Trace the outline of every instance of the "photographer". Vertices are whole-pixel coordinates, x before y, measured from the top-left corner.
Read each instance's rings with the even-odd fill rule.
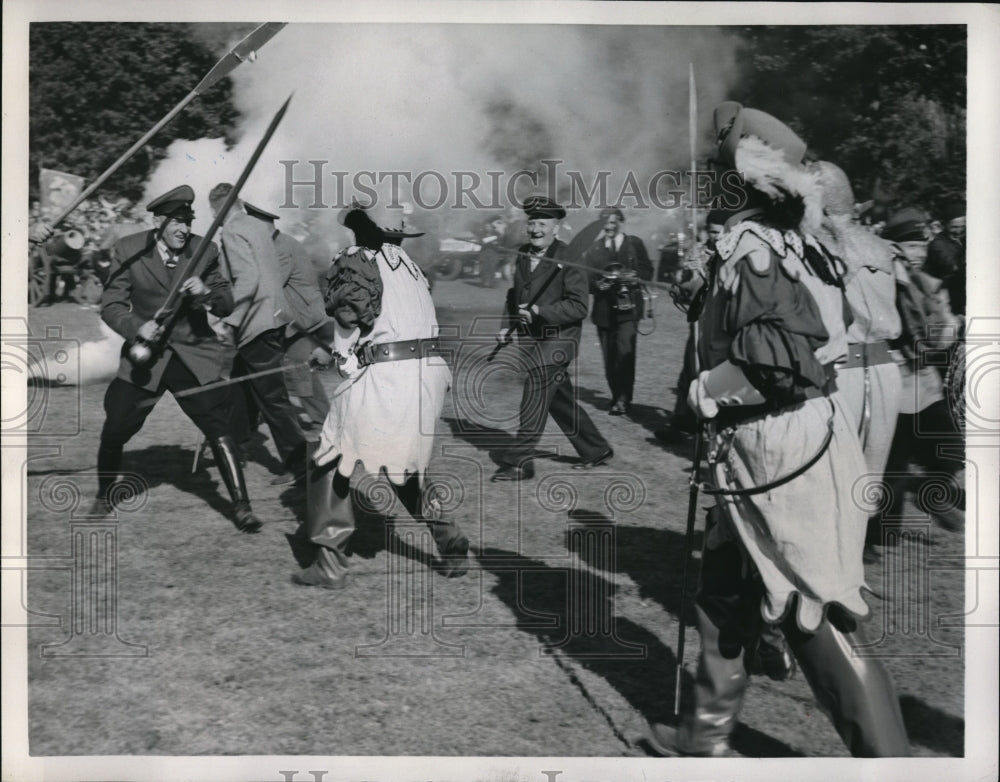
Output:
[[[643,315],[643,299],[641,282],[652,280],[653,268],[643,242],[637,237],[623,233],[624,214],[617,208],[609,208],[602,211],[600,217],[605,220],[604,233],[584,256],[585,262],[600,273],[591,276],[590,291],[594,296],[591,318],[597,329],[603,357],[605,372],[611,394],[610,415],[626,415],[630,413],[635,377],[637,326]]]

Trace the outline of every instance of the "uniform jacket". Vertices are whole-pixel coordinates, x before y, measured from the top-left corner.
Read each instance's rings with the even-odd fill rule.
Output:
[[[653,278],[653,268],[644,244],[640,238],[625,234],[620,248],[617,252],[606,247],[603,235],[585,255],[585,262],[600,273],[610,265],[617,263],[622,265],[623,270],[634,272],[642,280],[647,281]],[[619,322],[637,320],[642,317],[641,294],[637,297],[633,294],[634,309],[627,311],[620,311],[612,308],[614,291],[601,291],[596,287],[601,274],[595,273],[590,276],[589,285],[590,292],[594,294],[594,299],[591,317],[594,324],[600,328],[609,328]]]
[[[287,328],[289,336],[298,333],[310,333],[330,320],[326,313],[322,294],[319,285],[319,279],[312,262],[304,246],[294,238],[279,231],[274,231],[273,239],[281,269],[284,295],[291,320]]]
[[[134,365],[129,358],[128,349],[143,324],[152,319],[166,299],[174,277],[183,273],[185,264],[192,256],[203,239],[193,234],[181,254],[175,270],[167,269],[156,246],[155,232],[150,230],[122,237],[111,249],[108,279],[102,295],[101,317],[112,329],[125,338],[118,373],[119,378],[149,390],[156,389],[171,356],[175,354],[202,384],[219,379],[224,359],[223,347],[207,320],[207,307],[217,316],[225,316],[233,310],[233,300],[230,285],[219,269],[218,251],[213,243],[209,245],[201,277],[212,292],[202,306],[194,307],[182,299],[180,313],[167,335],[164,348],[153,363],[142,367]]]
[[[272,229],[261,221],[236,211],[228,217],[221,232],[223,262],[231,282],[234,304],[233,311],[224,320],[233,327],[237,347],[243,346],[262,333],[284,326],[292,320],[284,295],[280,260],[272,238]]]
[[[557,266],[557,261],[564,256],[567,245],[556,239],[532,273],[530,266],[530,244],[522,245],[515,266],[513,286],[508,292],[505,327],[516,326],[517,304],[530,302],[551,275],[555,275],[536,303],[538,311],[530,325],[519,329],[519,339],[527,361],[535,366],[568,364],[576,355],[582,330],[582,321],[588,310],[588,285],[586,272],[577,268]]]

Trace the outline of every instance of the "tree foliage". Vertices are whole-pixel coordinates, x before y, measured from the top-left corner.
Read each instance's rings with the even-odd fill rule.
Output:
[[[858,201],[873,198],[888,205],[907,203],[934,209],[950,199],[965,197],[967,68],[967,31],[963,25],[899,26],[753,27],[739,30],[741,82],[733,98],[778,116],[803,136],[815,157],[839,164],[851,178]]]
[[[91,182],[189,93],[211,69],[224,52],[211,49],[189,24],[87,23],[33,23],[29,33],[30,171],[32,191],[37,185],[38,168],[52,168],[76,174]],[[223,136],[231,145],[237,113],[231,101],[232,83],[227,77],[194,100],[106,183],[102,192],[135,200],[141,196],[144,183],[172,140]]]

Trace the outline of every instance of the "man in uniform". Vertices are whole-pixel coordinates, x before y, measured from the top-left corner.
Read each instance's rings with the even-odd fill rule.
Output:
[[[321,427],[329,411],[329,400],[318,374],[305,365],[317,344],[329,344],[333,339],[333,320],[326,314],[317,274],[305,248],[299,241],[274,227],[278,216],[245,201],[244,208],[247,215],[260,221],[270,230],[280,266],[284,295],[292,320],[286,328],[284,345],[285,381],[289,393],[297,398],[314,428]]]
[[[103,515],[111,512],[114,502],[112,488],[121,466],[124,445],[139,431],[156,402],[166,389],[176,394],[220,379],[224,359],[223,348],[207,321],[208,312],[222,318],[233,310],[232,288],[219,271],[217,250],[210,244],[206,251],[204,271],[183,281],[176,317],[164,328],[154,319],[179,275],[204,239],[191,233],[193,189],[183,185],[150,202],[147,208],[155,216],[156,228],[122,237],[112,248],[108,281],[102,296],[101,318],[125,339],[118,374],[106,391],[104,405],[107,416],[102,430],[98,459],[98,491],[93,512]],[[206,436],[233,504],[235,523],[242,532],[257,532],[263,523],[252,511],[236,448],[229,434],[230,388],[222,387],[177,398],[179,406]],[[129,346],[137,341],[162,345],[146,363],[137,363],[130,357]]]
[[[611,394],[609,413],[613,415],[626,415],[630,413],[635,377],[637,333],[638,323],[643,315],[643,302],[641,289],[635,280],[652,280],[653,270],[646,248],[641,239],[623,232],[624,214],[618,207],[602,210],[600,217],[605,220],[604,234],[585,255],[585,262],[598,272],[590,279],[590,290],[594,295],[591,317],[597,329],[603,357],[605,373]]]
[[[281,368],[283,357],[283,333],[292,317],[284,296],[280,264],[270,231],[262,222],[235,208],[226,216],[221,233],[223,260],[233,287],[233,311],[223,319],[233,327],[237,350],[233,368],[234,377]],[[247,381],[250,398],[268,425],[285,472],[272,481],[272,485],[285,485],[305,478],[306,441],[281,373],[275,372]],[[217,213],[233,188],[229,183],[219,183],[209,194],[210,207]]]
[[[504,344],[516,331],[527,371],[522,394],[519,430],[514,443],[500,458],[500,467],[491,479],[495,481],[517,481],[534,477],[532,455],[544,431],[546,418],[551,415],[582,458],[573,469],[589,469],[605,463],[613,457],[613,450],[578,403],[569,374],[569,366],[576,354],[588,303],[587,272],[559,264],[567,246],[556,238],[559,223],[567,214],[563,207],[545,196],[533,196],[526,200],[528,243],[521,246],[515,269],[513,287],[508,291],[504,325],[497,339]]]

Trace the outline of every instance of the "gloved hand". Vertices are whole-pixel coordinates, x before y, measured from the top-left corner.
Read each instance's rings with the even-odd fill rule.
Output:
[[[146,342],[153,342],[157,340],[162,332],[161,325],[155,319],[147,321],[139,328],[138,335],[139,339]]]
[[[717,417],[719,410],[718,404],[709,394],[706,388],[706,382],[709,375],[708,371],[702,371],[697,379],[691,381],[688,392],[687,401],[689,408],[701,419],[711,419]]]
[[[334,356],[331,351],[321,346],[317,346],[312,351],[310,355],[310,362],[320,367],[324,368],[330,366],[334,360]]]
[[[354,353],[350,353],[347,357],[337,357],[337,369],[341,377],[349,379],[358,375],[361,370],[357,357]]]

